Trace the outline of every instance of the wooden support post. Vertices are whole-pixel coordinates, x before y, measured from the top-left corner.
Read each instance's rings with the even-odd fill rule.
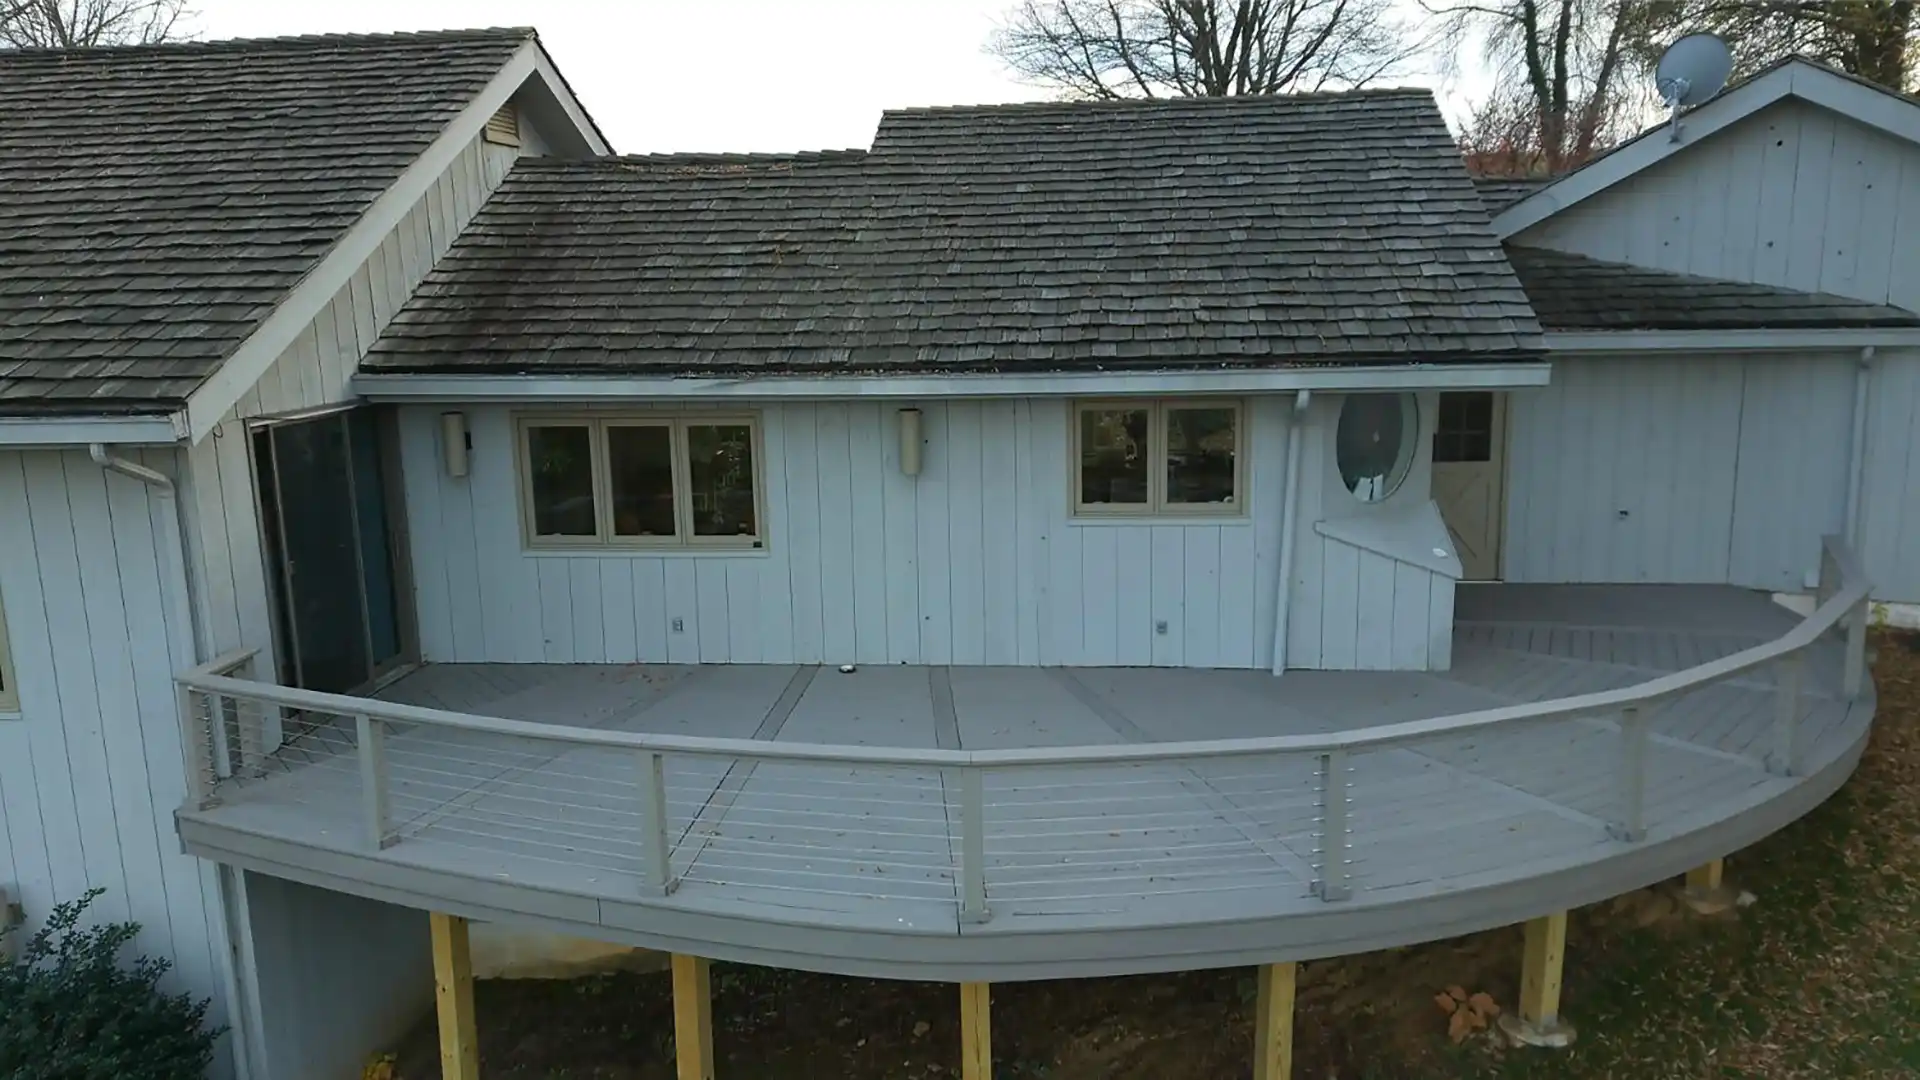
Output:
[[[1291,962],[1262,965],[1259,969],[1255,1024],[1255,1047],[1254,1080],[1291,1080],[1296,977],[1297,965]]]
[[[1722,887],[1724,870],[1722,859],[1715,859],[1706,864],[1688,871],[1686,878],[1686,887],[1690,890],[1716,890]]]
[[[1525,926],[1525,941],[1520,1005],[1523,1020],[1535,1024],[1551,1024],[1558,1020],[1565,946],[1567,915],[1561,912],[1528,922]]]
[[[694,956],[674,954],[671,959],[675,1024],[675,1039],[678,1080],[715,1080],[714,1049],[712,1025],[710,960]]]
[[[1709,916],[1721,914],[1737,905],[1738,893],[1724,886],[1723,860],[1715,859],[1688,872],[1680,895],[1683,903],[1696,914]]]
[[[962,1057],[961,1074],[962,1080],[991,1080],[992,1066],[990,1028],[990,984],[982,982],[961,983],[961,1049]]]
[[[431,913],[430,922],[436,985],[436,996],[442,1080],[478,1080],[479,1064],[468,926],[467,919],[439,913]]]
[[[1529,921],[1524,928],[1524,956],[1518,1014],[1502,1014],[1499,1020],[1500,1029],[1516,1044],[1543,1047],[1562,1048],[1573,1042],[1573,1031],[1559,1016],[1567,921],[1565,911]]]

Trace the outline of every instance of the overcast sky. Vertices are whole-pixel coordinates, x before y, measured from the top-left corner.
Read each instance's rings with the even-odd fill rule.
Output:
[[[192,33],[204,38],[531,25],[617,150],[624,153],[687,151],[781,151],[868,146],[882,109],[901,106],[998,103],[1048,98],[1048,91],[1016,82],[982,46],[1014,0],[317,0],[193,0]],[[1403,85],[1439,86],[1450,116],[1474,86],[1446,85],[1429,72],[1398,80]]]

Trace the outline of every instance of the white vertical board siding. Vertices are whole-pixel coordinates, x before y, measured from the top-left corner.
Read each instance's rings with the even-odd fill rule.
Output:
[[[1438,396],[1427,392],[1417,395],[1418,425],[1415,459],[1404,481],[1387,501],[1371,506],[1357,502],[1344,487],[1332,451],[1343,398],[1339,393],[1316,396],[1304,421],[1286,657],[1288,669],[1351,670],[1444,670],[1450,666],[1454,580],[1432,571],[1319,533],[1316,522],[1399,513],[1431,498],[1431,442],[1437,423]],[[1271,652],[1259,657],[1258,666],[1271,666]],[[1277,498],[1285,479],[1274,488]]]
[[[473,445],[470,476],[454,481],[442,469],[435,407],[402,409],[401,440],[424,655],[432,661],[878,663],[1259,667],[1270,653],[1287,403],[1274,398],[1250,401],[1250,516],[1218,522],[1084,524],[1070,521],[1068,403],[1058,400],[924,402],[922,472],[916,479],[899,472],[898,404],[865,401],[760,405],[769,548],[757,553],[529,553],[521,542],[511,410],[500,406],[466,409]]]
[[[94,919],[135,920],[143,926],[134,947],[173,962],[169,987],[214,1000],[209,1022],[227,1022],[220,977],[224,939],[213,867],[181,853],[171,817],[187,793],[173,675],[193,662],[192,628],[176,624],[178,571],[165,560],[164,532],[180,528],[169,504],[136,480],[103,471],[82,452],[0,452],[0,582],[21,702],[19,719],[0,721],[0,881],[18,890],[33,926],[56,904],[77,899],[91,886],[107,889],[93,909]],[[177,471],[177,456],[169,450],[129,455],[169,474]]]
[[[1728,581],[1744,378],[1739,359],[1663,358],[1557,360],[1552,386],[1514,392],[1510,404],[1506,538],[1503,545],[1506,580],[1531,582],[1722,583]],[[1834,439],[1845,448],[1844,429]]]
[[[1506,580],[1536,582],[1724,583],[1781,591],[1799,591],[1818,562],[1820,537],[1843,528],[1853,418],[1854,354],[1783,356],[1559,359],[1551,387],[1515,392],[1511,400],[1505,560]]]
[[[432,1006],[433,976],[427,913],[248,872],[240,874],[261,1028],[256,1075],[273,1080],[327,1080],[356,1075],[368,1060],[400,1039]]]
[[[1826,292],[1911,308],[1920,307],[1920,245],[1895,242],[1920,227],[1920,149],[1803,101],[1783,101],[1515,236],[1516,243],[1705,276]]]
[[[1806,575],[1819,567],[1822,535],[1843,533],[1850,463],[1857,355],[1849,353],[1806,357],[1756,357],[1743,362],[1744,382],[1728,582],[1785,593],[1807,588]]]
[[[1883,351],[1874,367],[1869,393],[1867,462],[1862,489],[1862,528],[1859,548],[1877,597],[1889,601],[1920,603],[1920,351]]]
[[[236,406],[234,416],[251,417],[296,412],[354,399],[347,383],[376,338],[488,197],[499,186],[520,151],[475,138],[419,200],[334,299],[299,335]]]

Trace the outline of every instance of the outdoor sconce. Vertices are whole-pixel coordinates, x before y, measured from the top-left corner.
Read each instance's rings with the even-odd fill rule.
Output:
[[[917,477],[921,471],[922,457],[922,414],[918,408],[899,409],[900,469],[904,476]]]
[[[441,414],[442,447],[446,472],[451,478],[465,478],[469,472],[469,462],[470,446],[464,413],[450,410]]]

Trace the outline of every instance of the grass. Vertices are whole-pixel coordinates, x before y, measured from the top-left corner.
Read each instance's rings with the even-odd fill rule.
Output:
[[[1879,711],[1873,740],[1856,775],[1835,797],[1796,824],[1728,860],[1729,883],[1756,892],[1759,902],[1730,917],[1641,919],[1638,910],[1603,904],[1574,913],[1563,1012],[1580,1031],[1570,1051],[1502,1050],[1484,1036],[1453,1046],[1432,996],[1452,983],[1514,1001],[1520,935],[1511,929],[1407,949],[1307,964],[1300,975],[1296,1077],[1419,1080],[1723,1080],[1920,1077],[1920,634],[1877,640]],[[1055,1080],[1235,1080],[1250,1071],[1252,973],[1227,970],[1162,976],[1007,985],[994,988],[995,1076]],[[957,996],[952,987],[842,978],[719,965],[714,1008],[722,1077],[865,1080],[952,1075],[957,1067]],[[665,1080],[673,1075],[670,997],[661,976],[624,974],[560,982],[483,982],[478,989],[484,1070],[495,1078],[581,1077]],[[431,1017],[405,1043],[384,1074],[412,1080],[438,1075]]]

